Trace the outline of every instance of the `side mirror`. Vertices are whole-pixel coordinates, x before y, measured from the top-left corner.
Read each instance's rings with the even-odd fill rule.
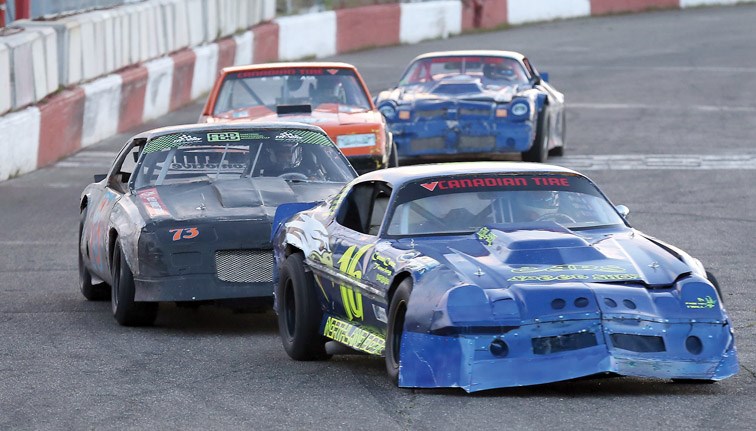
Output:
[[[543,82],[549,82],[549,74],[546,72],[540,72],[540,77]]]
[[[106,174],[95,174],[94,177],[94,182],[100,182],[104,180],[107,176]]]
[[[616,205],[615,208],[620,215],[624,218],[626,219],[628,216],[630,211],[628,207],[624,205]]]
[[[120,182],[125,184],[126,183],[129,181],[131,174],[127,172],[120,172]]]

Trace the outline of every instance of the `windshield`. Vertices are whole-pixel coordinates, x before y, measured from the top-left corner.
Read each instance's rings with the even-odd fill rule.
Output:
[[[339,68],[328,69],[322,68],[284,68],[280,69],[263,69],[230,73],[226,75],[213,110],[213,115],[220,116],[224,113],[235,118],[265,115],[276,111],[278,105],[310,105],[314,109],[336,112],[356,112],[370,109],[369,98],[360,82],[352,70]]]
[[[294,129],[277,129],[255,131],[191,132],[170,134],[151,139],[145,146],[134,174],[134,189],[187,182],[267,176],[283,178],[288,181],[331,182],[348,182],[355,176],[344,156],[325,135],[314,131]]]
[[[445,56],[439,57],[426,58],[413,62],[400,81],[400,86],[434,83],[442,80],[463,75],[479,79],[484,87],[491,89],[528,83],[529,79],[525,69],[519,61],[508,57],[484,56]]]
[[[447,177],[410,183],[398,192],[394,209],[386,233],[397,236],[458,233],[472,233],[484,225],[501,224],[512,224],[551,221],[571,229],[577,229],[611,225],[619,225],[624,223],[612,206],[591,182],[582,177],[571,175],[483,175],[473,176]]]

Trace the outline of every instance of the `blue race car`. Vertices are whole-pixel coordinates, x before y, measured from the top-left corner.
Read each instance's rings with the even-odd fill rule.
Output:
[[[549,84],[547,73],[540,74],[522,54],[505,51],[484,51],[476,50],[427,53],[414,59],[403,75],[397,88],[381,92],[376,99],[376,105],[389,123],[400,157],[405,158],[440,155],[520,152],[524,161],[545,162],[549,153],[556,155],[563,155],[565,136],[564,96]]]
[[[282,342],[289,356],[297,360],[324,359],[343,346],[374,355],[384,355],[389,377],[401,387],[460,387],[470,392],[494,388],[546,383],[599,374],[606,374],[710,382],[732,376],[739,370],[731,323],[722,304],[717,282],[698,260],[670,245],[635,230],[626,223],[627,207],[613,206],[591,180],[569,169],[541,164],[510,162],[480,162],[394,168],[359,176],[334,197],[307,210],[281,205],[275,219],[289,218],[275,232],[274,251],[278,277],[275,299]]]

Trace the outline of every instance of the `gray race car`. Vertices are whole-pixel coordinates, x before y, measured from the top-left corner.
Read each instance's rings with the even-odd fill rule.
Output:
[[[271,228],[277,205],[284,203],[319,201],[336,192],[357,176],[348,161],[320,128],[299,124],[254,125],[229,123],[221,125],[204,124],[170,127],[145,132],[131,138],[119,153],[107,175],[95,175],[95,182],[87,186],[80,197],[79,268],[81,293],[89,300],[104,300],[110,295],[114,317],[120,324],[130,326],[151,325],[156,318],[159,302],[166,301],[195,305],[209,301],[237,304],[247,299],[270,301],[273,291]]]

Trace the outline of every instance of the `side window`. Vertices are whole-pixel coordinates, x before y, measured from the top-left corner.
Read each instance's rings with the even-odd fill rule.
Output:
[[[108,181],[108,185],[115,190],[125,193],[128,191],[128,184],[134,172],[139,155],[145,144],[146,139],[137,139],[127,144],[119,155],[112,168],[110,176]]]
[[[386,213],[391,193],[391,187],[383,182],[372,181],[355,185],[342,202],[341,206],[337,214],[336,221],[340,224],[345,227],[364,234],[377,235]]]

